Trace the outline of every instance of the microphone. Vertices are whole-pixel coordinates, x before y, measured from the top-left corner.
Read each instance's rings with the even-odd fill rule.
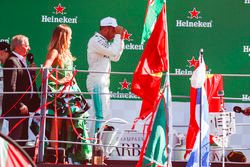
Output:
[[[32,53],[28,53],[27,55],[27,59],[30,64],[32,64],[34,61],[34,55]]]
[[[28,53],[27,56],[27,60],[30,64],[30,67],[36,67],[36,65],[32,63],[34,63],[34,55],[32,53]],[[34,78],[36,74],[36,70],[35,69],[31,69],[29,70],[32,77]]]

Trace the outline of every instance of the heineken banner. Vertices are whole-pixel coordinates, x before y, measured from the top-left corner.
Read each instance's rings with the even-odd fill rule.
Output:
[[[48,45],[53,31],[56,26],[62,23],[67,24],[72,28],[72,33],[71,52],[77,59],[74,63],[77,70],[84,70],[85,72],[78,72],[76,76],[77,81],[82,91],[87,93],[86,84],[86,79],[88,66],[87,61],[87,44],[89,39],[94,33],[99,31],[100,20],[106,16],[116,17],[118,24],[129,30],[125,37],[125,48],[120,60],[112,64],[112,72],[123,72],[121,73],[112,73],[110,86],[111,98],[111,108],[114,117],[121,117],[131,122],[137,117],[140,109],[140,99],[131,93],[132,73],[135,69],[145,46],[141,42],[141,38],[146,8],[147,4],[147,0],[96,0],[91,1],[87,0],[47,0],[39,1],[27,0],[23,1],[15,0],[1,0],[0,10],[1,12],[0,41],[10,42],[12,37],[17,34],[22,34],[29,37],[31,50],[35,58],[35,63],[39,66],[45,62]],[[168,29],[170,78],[174,105],[173,112],[174,123],[183,123],[183,118],[178,118],[180,113],[186,115],[184,123],[188,124],[189,112],[189,98],[179,98],[179,96],[189,96],[190,84],[190,77],[197,61],[200,49],[203,48],[203,53],[207,68],[207,73],[214,74],[234,74],[232,75],[224,75],[224,92],[228,106],[227,110],[232,110],[232,107],[238,103],[244,108],[250,105],[250,26],[249,18],[250,14],[250,0],[212,0],[208,1],[194,0],[167,0],[167,25]],[[83,95],[88,99],[91,97],[87,94]],[[240,76],[233,76],[237,74],[243,74]],[[185,129],[182,133],[186,133]]]

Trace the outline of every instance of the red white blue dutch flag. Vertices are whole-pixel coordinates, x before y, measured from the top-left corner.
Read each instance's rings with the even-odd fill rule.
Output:
[[[206,68],[204,60],[202,55],[200,55],[199,60],[199,65],[193,73],[192,77],[191,78],[191,88],[196,90],[190,95],[191,100],[195,101],[195,105],[193,109],[193,113],[194,119],[190,119],[190,125],[195,123],[196,127],[196,128],[189,127],[188,133],[192,133],[191,135],[189,134],[186,136],[191,136],[196,137],[195,142],[193,148],[186,166],[189,167],[206,167],[210,166],[209,159],[209,152],[210,148],[209,137],[209,131],[208,116],[209,110],[207,97],[205,87],[204,89],[204,85],[206,78]]]

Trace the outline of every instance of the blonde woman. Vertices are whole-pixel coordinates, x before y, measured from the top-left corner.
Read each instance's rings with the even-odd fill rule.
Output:
[[[47,57],[43,67],[47,68],[51,68],[49,67],[58,68],[53,74],[52,72],[49,78],[48,91],[53,92],[48,94],[48,102],[53,101],[48,107],[48,114],[53,115],[69,117],[86,118],[89,116],[87,110],[90,108],[81,94],[75,92],[81,92],[76,82],[75,78],[73,78],[73,62],[75,59],[72,55],[70,51],[70,47],[72,34],[72,30],[68,25],[64,24],[59,24],[56,28],[53,33],[51,40],[49,44]],[[81,140],[85,143],[91,143],[87,140],[83,140],[84,138],[88,138],[88,134],[86,124],[86,119],[76,120],[72,120],[77,131],[76,133],[73,129],[71,120],[53,119],[51,122],[51,127],[50,140],[56,140],[58,135],[60,140],[69,140],[74,141]],[[92,154],[91,145],[78,145],[66,144],[64,147],[66,148],[66,152],[69,158],[72,158],[73,162],[78,162],[83,163],[87,160],[91,159]],[[51,147],[56,147],[57,142],[51,142]],[[53,93],[57,91],[62,92],[66,92],[61,94],[61,95]],[[80,137],[76,135],[82,135]],[[66,126],[67,129],[63,128]]]

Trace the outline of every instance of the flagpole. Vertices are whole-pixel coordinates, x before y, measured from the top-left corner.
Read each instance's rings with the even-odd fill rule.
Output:
[[[198,148],[199,154],[199,166],[201,166],[201,161],[202,157],[201,156],[202,142],[202,104],[203,106],[202,99],[202,87],[198,89],[200,89],[200,121],[199,119],[200,123],[200,134],[199,139],[200,137],[199,144],[199,150]],[[204,63],[202,62],[203,58],[203,50],[201,47],[200,51],[199,56],[200,54],[200,63]]]
[[[167,87],[166,101],[167,105],[166,104],[167,108],[167,129],[168,129],[166,137],[167,137],[168,141],[167,145],[168,147],[167,151],[168,155],[168,167],[172,167],[172,157],[173,143],[172,138],[173,134],[172,131],[173,133],[172,120],[172,111],[171,107],[172,109],[170,102],[171,104],[171,94],[170,81],[169,72],[165,73],[167,74],[165,82],[165,84]]]
[[[200,121],[199,119],[200,123],[200,134],[199,139],[200,137],[199,144],[199,150],[198,148],[199,154],[199,166],[201,166],[201,153],[202,139],[201,141],[202,137],[202,88],[198,88],[200,89]]]
[[[191,81],[191,87],[192,87],[190,95],[191,96],[190,105],[190,111],[192,117],[190,117],[190,125],[188,130],[187,139],[190,139],[190,131],[192,130],[196,137],[195,140],[191,154],[187,164],[188,167],[195,166],[201,167],[202,165],[208,167],[209,165],[209,138],[208,134],[209,126],[207,122],[208,120],[208,105],[207,100],[206,91],[204,87],[204,84],[206,80],[206,68],[205,63],[203,59],[203,51],[204,50],[200,49],[199,64],[195,69],[190,79]],[[191,120],[194,119],[196,120]],[[190,128],[192,127],[193,129]]]
[[[168,38],[168,34],[167,17],[167,12],[166,14],[166,39],[167,43],[165,43],[165,47],[167,55],[168,55],[167,64],[168,64],[165,81],[165,86],[167,86],[167,93],[166,97],[167,103],[167,116],[168,116],[167,120],[168,134],[166,136],[168,140],[167,146],[168,146],[167,152],[168,154],[168,162],[167,160],[168,167],[172,167],[172,161],[173,143],[173,132],[172,113],[172,106],[171,101],[172,103],[172,97],[170,83],[170,68],[169,59],[170,59],[168,46],[166,45],[169,43]],[[166,1],[164,4],[165,10],[166,8]]]
[[[44,139],[45,139],[46,119],[46,109],[45,105],[47,101],[47,95],[48,89],[47,91],[48,81],[48,70],[46,67],[43,71],[43,75],[42,77],[44,82],[43,83],[41,87],[42,91],[41,102],[41,112],[40,125],[38,141],[39,142],[38,153],[38,163],[40,163],[44,162],[45,143]]]

